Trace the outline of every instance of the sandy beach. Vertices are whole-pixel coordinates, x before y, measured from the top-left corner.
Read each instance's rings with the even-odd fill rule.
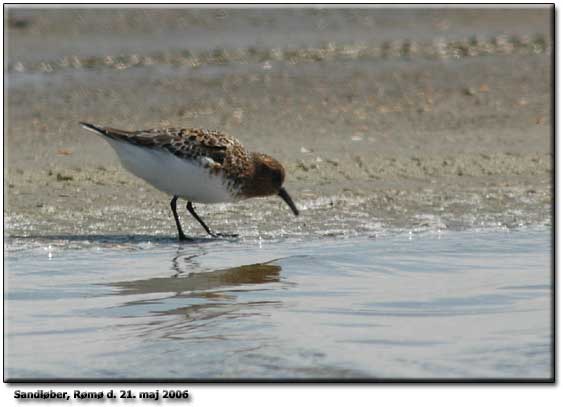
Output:
[[[201,206],[202,214],[220,229],[235,229],[244,236],[276,236],[308,231],[311,235],[348,235],[390,228],[467,228],[551,223],[552,183],[552,58],[549,9],[527,10],[331,10],[33,10],[11,9],[8,14],[4,147],[5,219],[8,234],[22,236],[148,233],[166,235],[175,233],[167,196],[123,170],[109,144],[78,127],[79,120],[130,130],[164,126],[220,129],[238,138],[249,150],[269,153],[284,162],[288,171],[286,185],[304,215],[295,221],[280,199],[260,199],[232,205]],[[200,233],[197,224],[185,222],[188,232]]]

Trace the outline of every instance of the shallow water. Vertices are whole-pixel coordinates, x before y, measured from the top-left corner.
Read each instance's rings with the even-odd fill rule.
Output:
[[[6,379],[55,378],[85,379],[148,378],[201,379],[366,378],[389,379],[412,378],[549,378],[551,374],[551,230],[543,227],[512,230],[483,230],[388,234],[377,238],[362,237],[291,240],[203,240],[184,245],[167,238],[129,240],[124,236],[99,236],[72,238],[8,239],[5,256],[5,375]]]

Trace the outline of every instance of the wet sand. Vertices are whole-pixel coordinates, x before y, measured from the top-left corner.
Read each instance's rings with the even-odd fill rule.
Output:
[[[176,232],[166,196],[123,170],[109,144],[78,127],[78,120],[127,129],[180,126],[220,129],[240,139],[251,150],[266,152],[280,159],[288,169],[286,186],[303,212],[296,220],[278,198],[254,200],[232,205],[201,206],[201,214],[218,230],[236,231],[244,237],[333,236],[378,233],[391,229],[455,229],[552,224],[552,64],[549,9],[538,9],[505,11],[375,10],[351,12],[271,10],[267,12],[164,10],[103,12],[99,10],[51,11],[11,10],[9,14],[4,143],[5,224],[10,235],[23,236],[115,234],[172,235]],[[199,235],[204,232],[185,215],[186,231]],[[408,22],[402,30],[392,28],[393,22]]]

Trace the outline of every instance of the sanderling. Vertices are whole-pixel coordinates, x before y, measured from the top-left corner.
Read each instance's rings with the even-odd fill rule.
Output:
[[[164,128],[136,131],[126,131],[80,122],[84,128],[102,136],[114,148],[123,166],[135,175],[143,179],[158,189],[173,196],[170,203],[180,240],[189,240],[183,232],[176,209],[177,198],[187,199],[187,210],[211,236],[235,237],[238,235],[229,235],[212,232],[195,211],[192,203],[209,203],[232,202],[248,198],[278,195],[287,203],[297,217],[299,212],[290,196],[282,186],[285,176],[285,171],[281,163],[268,155],[247,151],[238,140],[220,132],[193,128],[182,129]]]

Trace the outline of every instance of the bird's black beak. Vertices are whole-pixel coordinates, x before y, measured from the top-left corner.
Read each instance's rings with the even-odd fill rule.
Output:
[[[295,216],[299,216],[299,211],[295,205],[292,199],[284,188],[283,187],[279,190],[278,194],[288,205],[291,209]]]

